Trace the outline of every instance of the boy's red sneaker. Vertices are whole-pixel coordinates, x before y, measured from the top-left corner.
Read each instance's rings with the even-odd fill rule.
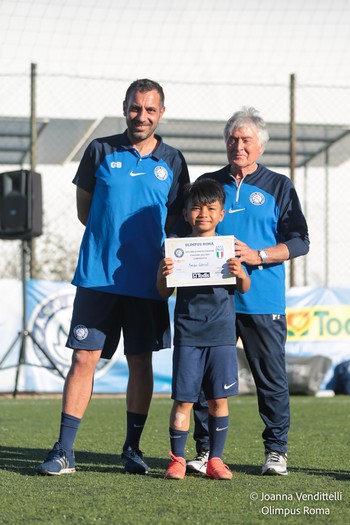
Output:
[[[213,479],[232,479],[232,473],[227,465],[223,463],[222,458],[215,457],[208,460],[207,466],[206,475]]]
[[[172,479],[182,479],[185,477],[186,469],[186,462],[185,458],[181,457],[177,457],[169,451],[169,455],[171,456],[171,461],[169,466],[165,474],[165,478]]]

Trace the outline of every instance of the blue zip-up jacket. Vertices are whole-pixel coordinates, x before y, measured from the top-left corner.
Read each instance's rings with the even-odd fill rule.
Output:
[[[287,245],[291,259],[309,252],[309,241],[307,224],[301,208],[300,202],[293,184],[289,178],[268,169],[262,165],[258,164],[257,170],[251,174],[246,175],[238,186],[230,173],[228,165],[218,171],[204,174],[201,178],[207,177],[219,181],[223,186],[226,194],[225,209],[226,213],[224,219],[217,227],[217,232],[221,235],[233,235],[238,239],[246,243],[250,248],[259,250],[282,243]],[[258,266],[247,266],[251,281],[250,289],[245,295],[235,291],[236,313],[253,314],[285,314],[286,303],[285,294],[285,270],[284,263],[265,264],[262,271]]]

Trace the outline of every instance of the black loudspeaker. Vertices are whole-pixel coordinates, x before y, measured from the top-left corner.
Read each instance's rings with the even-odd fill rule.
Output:
[[[19,170],[17,171],[1,173],[0,176],[0,239],[30,239],[42,235],[42,198],[41,175],[35,172],[26,170]]]

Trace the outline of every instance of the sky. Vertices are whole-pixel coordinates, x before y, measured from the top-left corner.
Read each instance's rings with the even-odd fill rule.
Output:
[[[135,78],[150,77],[164,85],[166,97],[166,118],[203,119],[225,120],[242,105],[254,105],[268,122],[287,122],[289,118],[289,91],[290,75],[295,74],[297,88],[296,109],[297,122],[350,125],[350,0],[98,0],[0,0],[0,116],[28,116],[30,63],[36,63],[38,73],[38,116],[45,118],[92,118],[97,120],[106,116],[121,116],[122,102],[127,87]],[[315,274],[312,283],[323,282],[318,269],[324,247],[322,212],[327,192],[335,223],[332,227],[332,249],[343,250],[346,229],[350,162],[331,172],[332,184],[328,193],[325,188],[323,170],[307,175],[310,182],[308,212],[313,224],[313,251],[308,258],[310,270]],[[349,282],[348,270],[345,264],[332,270],[337,282]],[[67,182],[67,193],[71,191],[72,167],[64,166]],[[300,191],[304,183],[303,177],[298,186]]]
[[[136,76],[157,76],[166,81],[223,83],[231,81],[269,83],[278,83],[294,72],[304,84],[350,85],[349,55],[350,3],[346,0],[194,0],[81,0],[1,0],[0,5],[1,72],[19,72],[25,70],[30,62],[39,63],[41,72],[132,79]]]
[[[54,110],[59,110],[62,116],[77,114],[83,98],[89,99],[89,111],[93,112],[97,102],[101,114],[111,113],[108,81],[120,82],[116,97],[121,98],[130,82],[136,78],[149,77],[160,81],[166,90],[167,114],[168,118],[195,118],[226,119],[233,104],[240,106],[253,99],[267,120],[287,120],[290,75],[294,74],[298,88],[304,90],[297,107],[299,121],[348,124],[350,115],[350,1],[344,0],[151,0],[1,0],[0,5],[0,76],[10,76],[17,85],[16,75],[29,75],[31,62],[37,64],[38,74],[52,77],[62,93],[59,104],[53,92]],[[14,114],[7,101],[14,89],[7,77],[7,89],[0,89],[0,114]],[[105,79],[105,97],[96,96],[96,90],[85,82],[86,78]],[[62,83],[66,79],[75,79],[78,101],[70,85]],[[328,102],[329,88],[338,103],[331,107]],[[52,113],[52,103],[50,110],[45,105],[41,113]],[[18,112],[23,97],[18,96]]]

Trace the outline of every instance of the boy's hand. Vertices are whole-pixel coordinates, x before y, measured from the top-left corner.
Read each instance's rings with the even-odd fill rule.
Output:
[[[246,274],[241,263],[240,259],[236,258],[237,257],[232,257],[227,261],[230,272],[230,273],[239,278],[244,278]]]
[[[163,277],[165,277],[169,275],[173,272],[174,266],[173,259],[171,258],[165,258],[160,261],[159,270],[159,271]]]

